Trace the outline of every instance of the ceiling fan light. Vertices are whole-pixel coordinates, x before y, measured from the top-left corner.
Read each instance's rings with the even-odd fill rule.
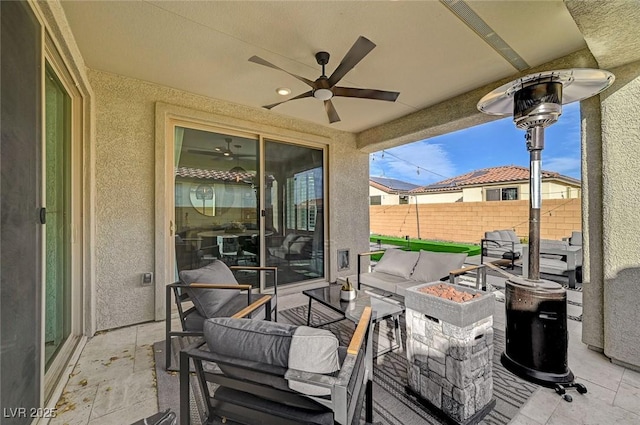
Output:
[[[319,88],[321,89],[317,89],[313,92],[313,96],[317,99],[324,101],[331,99],[333,96],[333,92],[329,89],[323,88]]]
[[[228,157],[229,156],[231,155],[231,151],[228,150],[224,152],[223,155]]]

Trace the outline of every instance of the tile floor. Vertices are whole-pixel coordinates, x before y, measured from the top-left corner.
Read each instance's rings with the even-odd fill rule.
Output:
[[[144,417],[150,416],[158,410],[152,344],[164,339],[164,322],[157,322],[124,328],[98,334],[88,341],[58,403],[58,416],[50,421],[50,425],[128,425]],[[640,424],[640,373],[610,363],[603,355],[588,349],[581,341],[581,323],[569,319],[569,364],[578,381],[587,385],[588,393],[584,396],[572,391],[573,403],[566,403],[550,389],[539,388],[510,424],[517,425],[575,425]],[[307,298],[300,293],[292,295],[280,296],[279,310],[306,304]],[[504,304],[497,301],[493,322],[504,323]],[[581,302],[581,292],[568,291],[569,300]],[[569,315],[573,314],[576,307],[569,305]]]

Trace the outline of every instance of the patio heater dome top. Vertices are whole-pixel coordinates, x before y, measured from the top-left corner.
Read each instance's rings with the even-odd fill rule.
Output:
[[[562,84],[560,104],[566,104],[585,99],[603,91],[613,84],[615,77],[612,73],[599,69],[576,68],[570,69],[547,71],[532,74],[519,78],[501,86],[486,95],[478,102],[477,107],[481,112],[491,115],[514,115],[514,96],[523,89],[543,83],[558,83]]]

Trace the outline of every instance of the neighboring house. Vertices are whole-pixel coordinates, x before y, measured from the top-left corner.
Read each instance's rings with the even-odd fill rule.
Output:
[[[488,168],[474,171],[429,185],[414,189],[407,192],[412,196],[416,196],[418,203],[478,202],[485,201],[529,200],[529,169],[521,166],[510,165]],[[541,189],[542,199],[568,199],[581,197],[581,184],[579,180],[550,171],[543,171]]]
[[[409,199],[407,192],[420,187],[421,186],[395,179],[380,177],[370,177],[369,182],[369,197],[370,205],[390,205],[407,204]]]

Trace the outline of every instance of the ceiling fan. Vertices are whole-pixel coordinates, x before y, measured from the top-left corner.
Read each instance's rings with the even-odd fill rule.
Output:
[[[310,86],[313,89],[285,101],[263,106],[264,108],[269,109],[291,100],[312,97],[323,101],[330,123],[339,122],[340,118],[331,100],[334,96],[343,97],[352,97],[395,102],[400,93],[396,92],[368,89],[335,86],[340,80],[377,46],[365,37],[360,36],[342,60],[331,76],[327,77],[325,73],[325,66],[329,61],[330,53],[323,51],[316,53],[315,57],[318,64],[322,66],[322,75],[314,81],[307,79],[284,70],[257,56],[250,57],[249,61],[285,72]]]
[[[215,147],[214,150],[196,149],[189,149],[188,152],[193,153],[205,155],[210,155],[222,158],[230,159],[246,157],[255,157],[255,155],[241,154],[235,153],[230,149],[232,138],[225,138],[225,142],[227,143],[227,147]],[[237,149],[241,148],[242,146],[238,144],[233,146]]]

